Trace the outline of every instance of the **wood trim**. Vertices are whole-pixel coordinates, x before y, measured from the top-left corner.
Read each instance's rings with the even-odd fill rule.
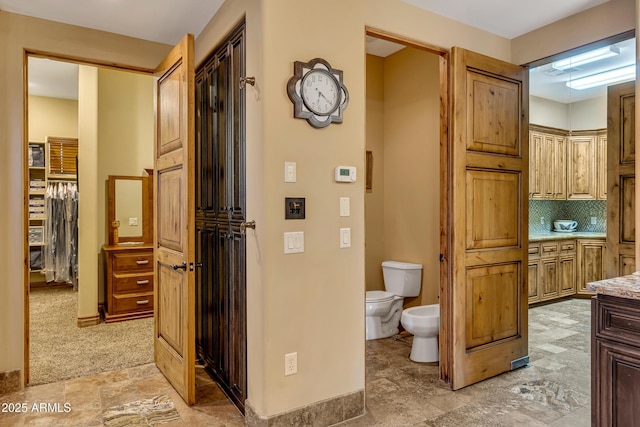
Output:
[[[82,65],[87,65],[122,71],[127,71],[151,75],[153,74],[153,69],[148,69],[143,67],[139,67],[123,64],[104,61],[77,56],[57,54],[50,52],[28,49],[24,49],[25,54],[28,58],[30,56],[64,62],[74,63]]]
[[[411,47],[441,56],[446,56],[449,54],[449,50],[445,49],[413,39],[370,27],[366,25],[365,30],[366,35]]]
[[[100,324],[101,319],[99,314],[97,314],[92,316],[78,317],[77,322],[78,327],[83,327],[94,326]]]

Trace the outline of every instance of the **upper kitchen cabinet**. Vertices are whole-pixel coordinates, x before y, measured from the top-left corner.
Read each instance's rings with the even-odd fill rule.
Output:
[[[534,200],[606,200],[606,130],[570,132],[566,130],[551,128],[535,125],[530,125],[530,174],[529,199]]]

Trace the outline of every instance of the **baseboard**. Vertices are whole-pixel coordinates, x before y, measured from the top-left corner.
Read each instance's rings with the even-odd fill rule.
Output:
[[[329,426],[364,415],[365,411],[365,407],[364,390],[354,392],[317,402],[282,413],[267,417],[262,416],[256,413],[248,399],[245,403],[245,425],[248,427],[266,427],[288,425],[305,425],[322,427]]]
[[[97,314],[93,316],[82,317],[78,317],[77,322],[78,327],[83,327],[94,326],[100,324],[101,320],[100,316],[101,315]]]
[[[21,371],[19,370],[0,372],[0,396],[6,394],[11,393],[17,391],[21,389]]]

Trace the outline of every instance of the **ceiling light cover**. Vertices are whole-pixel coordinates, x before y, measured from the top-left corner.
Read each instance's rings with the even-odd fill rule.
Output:
[[[636,69],[635,65],[631,65],[624,67],[572,80],[566,82],[566,86],[575,89],[580,90],[627,81],[634,80],[636,76]]]

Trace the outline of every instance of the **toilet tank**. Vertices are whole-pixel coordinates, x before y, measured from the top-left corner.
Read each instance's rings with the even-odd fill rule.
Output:
[[[422,265],[396,261],[384,261],[382,264],[385,289],[395,295],[406,297],[414,297],[419,295],[421,288]]]

